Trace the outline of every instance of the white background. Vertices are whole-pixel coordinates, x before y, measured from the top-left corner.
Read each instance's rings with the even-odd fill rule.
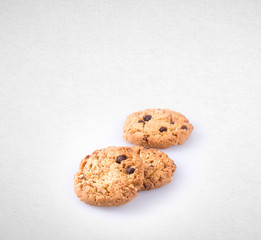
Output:
[[[140,0],[90,1],[56,0],[36,1],[0,0],[0,110],[1,115],[0,170],[1,191],[0,204],[0,240],[27,239],[127,239],[261,239],[261,156],[260,152],[261,88],[261,1],[253,0],[225,1],[196,1]],[[127,115],[135,111],[156,107],[167,108],[181,112],[192,122],[195,131],[184,145],[170,148],[165,150],[178,166],[172,183],[157,190],[139,193],[138,197],[126,205],[116,208],[101,208],[88,206],[77,199],[73,191],[73,175],[77,171],[80,160],[87,154],[97,149],[112,145],[119,146],[130,145],[122,139],[122,126]]]

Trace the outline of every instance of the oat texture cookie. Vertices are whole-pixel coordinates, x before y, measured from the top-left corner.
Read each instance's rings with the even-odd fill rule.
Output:
[[[176,169],[176,164],[175,166],[174,161],[169,158],[167,154],[163,152],[153,148],[146,148],[138,146],[134,147],[133,148],[140,157],[142,159],[144,166],[144,178],[143,185],[140,189],[139,191],[155,189],[160,187],[171,182],[173,177],[173,175]]]
[[[160,148],[167,148],[173,145],[183,144],[186,141],[193,129],[193,126],[189,122],[187,118],[181,114],[177,112],[166,109],[147,109],[147,110],[136,112],[128,116],[125,122],[123,127],[124,135],[124,139],[129,142],[133,144],[147,147]]]
[[[143,186],[144,172],[143,163],[138,154],[130,147],[108,147],[103,149],[94,151],[91,155],[87,155],[81,162],[79,168],[79,172],[76,173],[74,177],[74,189],[76,194],[80,200],[91,205],[102,206],[120,206],[130,201],[136,197],[138,190]]]

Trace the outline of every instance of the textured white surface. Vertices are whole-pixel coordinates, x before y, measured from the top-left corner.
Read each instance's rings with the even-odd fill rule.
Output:
[[[230,1],[157,1],[153,0],[117,1],[36,1],[0,0],[0,109],[1,113],[0,168],[1,191],[0,206],[0,240],[27,239],[182,239],[261,239],[261,165],[260,161],[261,77],[261,1],[248,0]],[[170,148],[165,151],[174,159],[178,167],[172,183],[158,190],[140,193],[138,197],[127,205],[117,208],[103,208],[91,207],[80,202],[74,195],[72,179],[82,157],[96,149],[111,145],[128,145],[122,138],[122,126],[126,116],[134,111],[155,107],[168,108],[179,111],[189,118],[195,127],[193,134],[184,145]]]

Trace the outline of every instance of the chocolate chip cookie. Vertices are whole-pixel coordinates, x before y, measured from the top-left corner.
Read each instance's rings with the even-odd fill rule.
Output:
[[[143,163],[138,154],[130,147],[108,147],[103,149],[94,151],[91,155],[87,155],[81,162],[79,168],[79,172],[76,173],[74,179],[74,189],[76,194],[80,200],[92,205],[101,206],[120,206],[130,201],[137,196],[137,192],[143,186],[144,172],[144,168]]]
[[[169,158],[167,154],[163,152],[153,148],[147,148],[136,146],[137,147],[133,147],[133,148],[140,157],[142,160],[144,164],[144,176],[143,185],[139,190],[139,191],[155,189],[160,187],[171,182],[173,177],[173,175],[176,169],[176,164],[175,166],[174,161]]]
[[[193,130],[193,126],[189,122],[187,118],[181,114],[177,112],[166,109],[147,109],[147,110],[136,112],[128,116],[125,122],[123,127],[124,135],[124,139],[129,142],[133,144],[147,147],[160,148],[167,148],[173,145],[183,144],[187,139]]]

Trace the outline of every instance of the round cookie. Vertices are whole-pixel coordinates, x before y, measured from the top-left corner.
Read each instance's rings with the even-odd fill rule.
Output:
[[[144,171],[143,162],[133,149],[129,147],[108,147],[103,149],[94,151],[91,155],[87,155],[81,162],[79,168],[79,172],[76,173],[74,177],[74,189],[76,194],[80,200],[92,205],[101,206],[120,206],[130,201],[137,196],[138,190],[142,187],[144,176]]]
[[[175,166],[174,161],[169,158],[167,154],[163,152],[156,149],[151,148],[147,148],[136,146],[137,147],[133,147],[133,148],[140,157],[142,159],[144,166],[144,175],[143,186],[138,190],[140,191],[149,190],[161,187],[162,186],[171,182],[173,177],[173,175],[176,169],[176,164]]]
[[[181,114],[177,112],[166,109],[147,109],[147,110],[136,112],[128,116],[125,122],[123,127],[124,135],[124,139],[129,142],[133,144],[148,147],[161,148],[161,149],[170,147],[171,145],[175,145],[182,144],[186,141],[193,129],[193,126],[189,122],[187,118]]]

